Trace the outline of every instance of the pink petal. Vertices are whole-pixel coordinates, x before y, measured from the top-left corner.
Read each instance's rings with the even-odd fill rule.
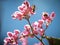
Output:
[[[24,1],[24,4],[28,6],[26,7],[30,7],[30,5],[28,1]]]
[[[30,33],[30,31],[24,30],[23,33],[24,36],[28,36]]]
[[[20,34],[20,30],[16,29],[15,28],[14,33],[17,34],[15,35]]]
[[[54,16],[55,18],[55,13],[53,11],[50,16],[50,17],[53,21]]]
[[[47,12],[43,12],[42,17],[43,21],[44,20],[48,19],[49,15],[48,17],[49,14]]]
[[[30,30],[30,24],[29,26],[28,24],[24,26],[24,29],[28,31]]]
[[[34,27],[38,27],[38,22],[37,21],[33,23],[32,26]]]
[[[12,37],[13,32],[12,34],[12,32],[7,32],[7,35],[10,37]]]
[[[23,10],[23,7],[22,6],[18,6],[18,10],[21,11]]]
[[[17,11],[12,15],[13,19],[22,19],[23,17],[23,13],[22,13],[18,11]]]
[[[44,20],[38,20],[38,23],[42,25],[44,22]]]
[[[44,32],[44,29],[41,29],[39,30],[40,36],[43,36]]]
[[[6,44],[10,42],[10,38],[8,37],[7,36],[4,40],[5,45]]]
[[[33,30],[33,33],[37,35],[38,35],[38,30]]]
[[[39,45],[43,45],[40,41],[39,44]]]

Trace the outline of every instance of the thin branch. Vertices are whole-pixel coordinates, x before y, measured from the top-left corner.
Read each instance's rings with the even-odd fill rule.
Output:
[[[32,33],[33,33],[33,28],[30,23],[29,19],[25,19],[27,20],[29,25],[30,25]],[[43,43],[41,38],[39,38],[34,34],[33,34],[35,37],[36,38],[40,41],[42,41],[40,42],[44,44],[43,45],[45,44]]]

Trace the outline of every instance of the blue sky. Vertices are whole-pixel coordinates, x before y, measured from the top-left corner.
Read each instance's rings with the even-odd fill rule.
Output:
[[[0,25],[1,28],[0,33],[1,35],[0,40],[1,38],[0,44],[3,45],[3,42],[4,38],[8,35],[6,33],[9,31],[13,32],[14,29],[19,29],[21,31],[25,30],[24,29],[24,25],[28,24],[26,20],[18,21],[20,20],[13,20],[11,16],[13,13],[13,12],[18,11],[17,7],[22,4],[22,2],[25,0],[0,0],[0,13],[1,11],[0,16],[1,21],[0,19],[1,22],[0,23],[1,27]],[[36,5],[36,14],[32,16],[31,15],[30,21],[31,23],[36,21],[40,19],[41,19],[42,12],[48,12],[50,14],[53,10],[56,14],[56,16],[52,23],[51,25],[50,23],[50,25],[46,32],[45,33],[46,35],[51,36],[58,38],[60,38],[60,0],[27,0],[29,1],[31,5]],[[38,42],[38,40],[34,38],[35,39],[30,39],[29,37],[29,45],[33,45],[34,43]],[[45,42],[46,44],[48,43],[46,42]],[[21,44],[20,43],[20,45],[21,45]]]

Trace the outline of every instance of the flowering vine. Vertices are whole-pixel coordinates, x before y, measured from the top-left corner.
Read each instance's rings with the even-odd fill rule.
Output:
[[[45,38],[50,41],[49,39],[53,37],[49,37],[45,35],[45,32],[49,25],[49,23],[50,25],[53,20],[55,16],[55,13],[53,12],[50,14],[46,13],[48,12],[43,12],[42,15],[41,19],[40,19],[37,21],[31,24],[29,19],[30,17],[31,16],[35,14],[35,5],[31,6],[30,7],[30,3],[28,1],[24,1],[21,6],[18,6],[18,11],[15,11],[12,16],[14,20],[15,19],[22,20],[23,19],[27,20],[28,24],[24,26],[24,31],[23,32],[19,31],[21,30],[15,29],[13,33],[11,32],[7,32],[7,36],[9,36],[5,38],[4,41],[4,45],[10,45],[8,44],[13,45],[18,45],[18,41],[19,39],[21,43],[22,41],[22,45],[28,45],[28,39],[29,37],[34,38],[34,37],[38,39],[39,41],[39,43],[35,43],[34,45],[45,45],[42,40],[44,38]],[[36,35],[42,36],[40,38]],[[43,27],[44,25],[45,27],[46,28]]]

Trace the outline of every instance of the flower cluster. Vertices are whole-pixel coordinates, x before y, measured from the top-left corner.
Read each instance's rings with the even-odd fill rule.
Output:
[[[28,1],[24,1],[22,5],[20,6],[18,6],[18,10],[20,10],[15,12],[15,14],[14,12],[12,16],[14,20],[15,19],[19,19],[20,20],[25,19],[29,19],[27,20],[29,24],[28,24],[24,26],[24,30],[25,31],[21,32],[18,30],[14,30],[14,33],[10,32],[7,32],[7,36],[9,36],[5,38],[4,41],[4,45],[9,45],[7,44],[12,45],[18,45],[18,41],[19,39],[21,43],[22,41],[22,45],[28,45],[28,37],[34,38],[34,35],[36,37],[39,33],[39,36],[43,37],[45,35],[44,32],[45,34],[45,29],[47,29],[50,23],[51,23],[55,16],[55,13],[53,11],[50,15],[46,12],[43,12],[42,15],[41,19],[38,19],[40,20],[33,22],[35,23],[30,24],[29,17],[30,19],[30,14],[32,14],[32,16],[35,12],[35,5],[31,6],[30,5]],[[42,41],[39,43],[33,44],[36,45],[43,45]],[[44,29],[44,27],[45,27],[45,28]]]
[[[47,12],[43,12],[42,17],[42,19],[37,21],[32,24],[33,29],[33,33],[36,34],[40,34],[40,36],[43,36],[46,28],[47,28],[52,21],[55,16],[55,13],[53,12],[52,11],[51,15],[47,15],[49,14]],[[44,27],[45,27],[45,28],[44,29]]]
[[[31,6],[30,5],[28,1],[24,1],[21,6],[18,6],[18,10],[20,11],[15,11],[12,16],[14,18],[12,19],[17,19],[22,20],[24,18],[29,18],[31,13],[32,15],[35,14],[34,11],[35,9],[35,5]]]
[[[14,30],[14,33],[11,32],[7,32],[7,35],[9,36],[4,39],[4,45],[10,44],[12,45],[15,44],[18,45],[18,41],[20,39],[21,42],[22,42],[22,45],[27,45],[28,44],[28,41],[27,41],[28,37],[30,37],[33,38],[34,36],[33,34],[38,35],[39,34],[40,36],[43,36],[44,35],[45,29],[43,28],[43,25],[45,25],[47,29],[47,27],[50,24],[55,16],[55,13],[53,12],[51,13],[51,15],[48,15],[48,13],[45,12],[43,12],[42,19],[35,22],[33,23],[32,24],[30,28],[30,25],[27,24],[27,25],[24,26],[24,31],[23,32],[21,32],[19,30]],[[35,44],[35,45],[43,45],[39,43],[39,44]],[[34,29],[31,31],[31,27]],[[48,24],[48,25],[47,24]],[[47,26],[46,26],[47,25]]]
[[[55,16],[55,13],[53,11],[50,15],[46,12],[43,12],[42,17],[42,18],[45,22],[46,23],[46,27],[49,27],[47,26],[51,23]]]
[[[14,30],[14,33],[10,32],[7,32],[7,36],[9,36],[5,38],[4,41],[4,45],[9,45],[7,44],[14,45],[18,45],[18,41],[17,41],[19,37],[20,31],[18,30]]]

